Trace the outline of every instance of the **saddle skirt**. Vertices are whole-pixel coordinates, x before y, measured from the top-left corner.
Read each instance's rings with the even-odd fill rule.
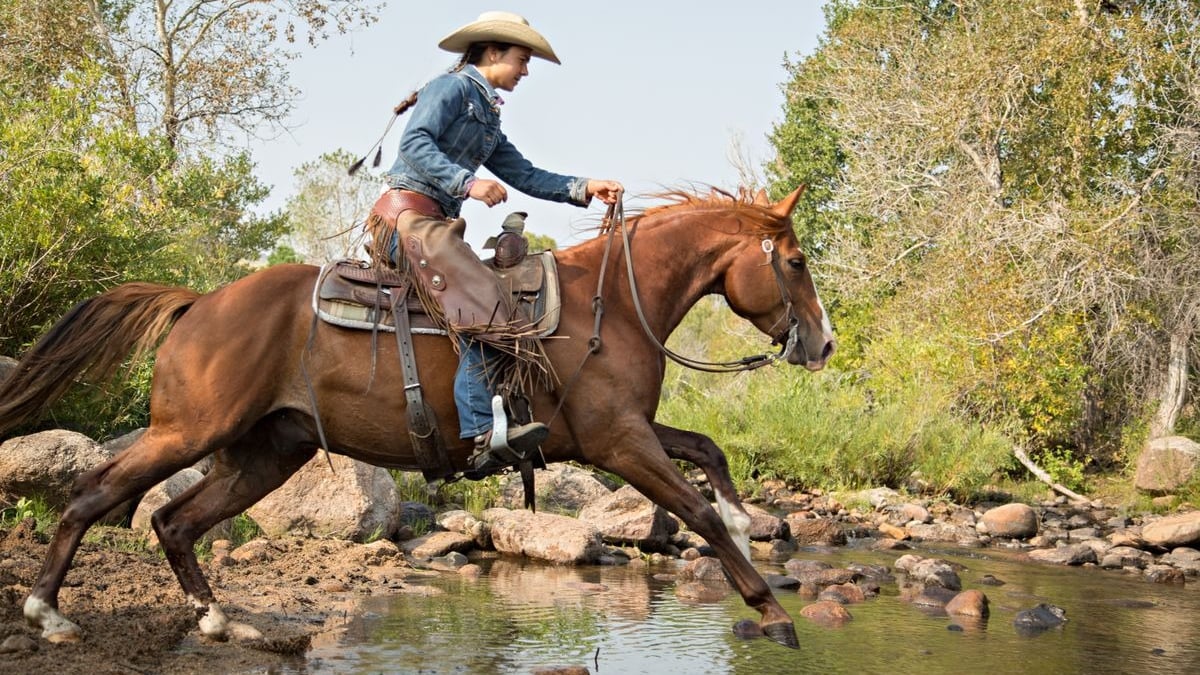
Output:
[[[401,291],[406,281],[402,272],[357,260],[339,260],[322,266],[313,295],[313,309],[322,321],[345,328],[395,332],[395,319],[391,312],[393,293]],[[537,338],[551,336],[558,329],[561,307],[557,266],[551,251],[526,256],[519,264],[505,268],[496,267],[494,258],[483,261],[498,277],[502,286],[510,288],[518,313],[527,325],[533,326]],[[428,314],[409,286],[407,301],[412,334],[448,335]]]

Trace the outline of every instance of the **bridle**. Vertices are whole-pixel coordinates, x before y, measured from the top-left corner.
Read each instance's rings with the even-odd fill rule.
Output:
[[[594,330],[588,342],[588,349],[575,372],[562,388],[558,406],[550,421],[556,418],[566,398],[566,392],[577,379],[589,357],[599,352],[602,345],[600,331],[604,310],[603,292],[615,234],[619,229],[622,237],[627,276],[634,307],[643,331],[651,342],[663,355],[682,366],[703,372],[726,373],[754,370],[773,363],[785,357],[799,344],[799,320],[795,313],[794,304],[780,267],[778,254],[772,241],[764,236],[761,247],[774,274],[784,306],[785,311],[778,324],[786,319],[788,328],[773,339],[772,345],[781,344],[779,352],[754,355],[730,361],[705,361],[678,354],[664,345],[653,332],[643,310],[637,286],[622,201],[619,197],[608,209],[601,226],[601,233],[608,233],[600,268],[596,292],[592,299]]]

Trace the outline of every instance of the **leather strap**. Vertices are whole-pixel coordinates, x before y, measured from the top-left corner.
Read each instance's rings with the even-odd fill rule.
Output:
[[[412,341],[411,328],[407,307],[407,297],[409,286],[407,282],[403,285],[392,289],[392,310],[396,328],[395,332],[407,406],[408,430],[416,458],[427,481],[443,479],[453,474],[454,470],[449,461],[446,449],[440,435],[434,411],[425,403],[421,388]]]

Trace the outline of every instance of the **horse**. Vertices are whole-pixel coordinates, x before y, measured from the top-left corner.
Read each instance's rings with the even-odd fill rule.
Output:
[[[384,467],[410,471],[419,468],[406,428],[405,394],[392,341],[373,341],[370,332],[314,323],[310,300],[320,269],[310,265],[270,266],[204,295],[189,289],[138,282],[122,284],[76,305],[29,349],[0,390],[0,435],[37,414],[81,374],[103,377],[117,372],[130,355],[155,350],[148,427],[129,448],[77,478],[39,574],[22,608],[27,621],[51,642],[82,640],[82,630],[58,611],[58,593],[84,533],[100,516],[178,471],[212,455],[211,468],[203,479],[152,514],[152,527],[204,635],[214,639],[260,637],[253,627],[228,621],[197,561],[192,544],[215,524],[242,512],[279,486],[322,449]],[[709,542],[745,603],[758,611],[761,633],[780,644],[798,647],[794,623],[748,559],[749,518],[736,495],[724,453],[708,436],[655,422],[666,365],[664,342],[694,304],[709,294],[723,295],[730,309],[783,347],[773,357],[817,372],[836,349],[831,326],[790,221],[802,188],[773,204],[764,193],[678,190],[659,195],[666,200],[614,225],[623,236],[597,237],[554,253],[561,278],[561,313],[557,337],[542,342],[555,372],[575,374],[529,393],[535,419],[551,425],[541,449],[546,462],[579,461],[618,475]],[[440,422],[454,468],[466,471],[473,440],[459,440],[452,382],[458,358],[449,339],[432,335],[413,335],[426,399]],[[692,463],[706,472],[720,508],[716,510],[684,476],[673,459]],[[593,316],[597,288],[602,289],[603,320]]]

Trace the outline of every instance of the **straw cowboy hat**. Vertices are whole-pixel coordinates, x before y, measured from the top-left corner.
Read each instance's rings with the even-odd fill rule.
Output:
[[[518,45],[529,48],[534,55],[557,64],[561,63],[546,39],[531,27],[525,18],[515,13],[500,11],[489,11],[480,15],[477,20],[461,27],[441,40],[438,45],[441,49],[455,53],[465,53],[471,44],[481,42],[497,42]]]

